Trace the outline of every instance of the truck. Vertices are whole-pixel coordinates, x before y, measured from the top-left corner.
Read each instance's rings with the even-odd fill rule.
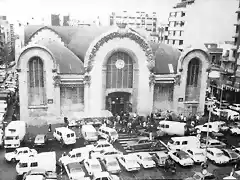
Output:
[[[30,171],[37,170],[41,170],[47,172],[48,174],[51,173],[56,173],[56,152],[54,151],[50,152],[44,152],[37,154],[33,156],[26,156],[20,159],[16,166],[16,171],[18,176],[21,176],[25,174]]]
[[[11,121],[7,126],[5,129],[5,135],[4,144],[4,148],[16,148],[20,147],[21,143],[23,142],[25,138],[26,132],[27,127],[26,122],[22,121]]]

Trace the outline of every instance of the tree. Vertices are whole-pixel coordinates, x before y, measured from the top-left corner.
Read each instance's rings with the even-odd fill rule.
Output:
[[[0,58],[2,62],[0,63],[4,63],[6,65],[6,69],[7,67],[10,62],[15,60],[15,56],[14,49],[16,48],[12,47],[11,46],[11,42],[7,42],[9,43],[5,43],[1,51],[0,52],[0,57],[2,58]]]

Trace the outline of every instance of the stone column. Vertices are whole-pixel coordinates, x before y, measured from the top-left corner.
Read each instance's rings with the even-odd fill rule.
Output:
[[[90,110],[90,105],[89,101],[90,103],[90,97],[91,99],[90,95],[90,91],[89,93],[90,89],[91,77],[90,78],[89,74],[85,74],[84,79],[84,112],[88,114]]]
[[[61,104],[60,99],[61,101],[60,92],[60,85],[56,86],[55,86],[54,90],[55,94],[55,100],[54,98],[55,104],[54,102],[55,106],[55,112],[57,116],[61,116]]]

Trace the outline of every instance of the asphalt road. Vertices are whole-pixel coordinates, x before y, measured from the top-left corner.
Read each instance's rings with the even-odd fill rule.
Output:
[[[201,169],[200,165],[194,165],[193,167],[189,168],[185,168],[178,166],[177,167],[177,173],[174,175],[164,172],[164,170],[160,168],[156,168],[147,170],[143,169],[140,171],[135,173],[131,173],[127,172],[122,168],[123,169],[121,175],[120,173],[120,178],[123,180],[142,179],[140,180],[149,179],[154,179],[158,178],[167,179],[175,179],[184,178],[188,177],[189,173],[195,171],[199,172],[202,170]],[[71,148],[82,147],[84,146],[84,142],[83,139],[78,139],[76,144],[73,146],[66,147],[62,147],[59,143],[54,140],[49,142],[49,144],[45,147],[36,149],[39,153],[41,152],[56,151],[57,156],[57,160],[61,156],[63,152],[67,152],[71,150]],[[5,162],[4,157],[5,150],[1,148],[0,153],[0,180],[17,180],[16,177],[15,164],[9,164]],[[222,167],[216,167],[215,165],[209,164],[209,172],[212,172],[217,169],[221,172],[228,171],[229,174],[231,167],[232,166],[227,166],[230,168]],[[58,178],[60,180],[60,179],[64,180],[68,180],[68,179],[65,173],[62,173],[62,175],[59,175]],[[114,144],[114,145],[117,149],[121,149],[121,145],[118,143]],[[32,143],[28,142],[26,145],[29,147],[32,147]],[[58,172],[60,171],[58,168]]]

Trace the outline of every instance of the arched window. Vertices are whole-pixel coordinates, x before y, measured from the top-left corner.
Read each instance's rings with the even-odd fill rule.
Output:
[[[108,88],[132,88],[133,84],[133,63],[132,59],[127,53],[121,52],[116,52],[108,59],[107,66],[106,86]]]
[[[197,87],[198,83],[199,72],[200,66],[199,60],[195,58],[196,59],[193,59],[189,62],[188,67],[187,82],[187,86],[190,86]]]
[[[29,96],[28,95],[29,101],[29,105],[31,106],[35,106],[44,105],[46,101],[45,98],[45,89],[44,76],[43,61],[38,57],[34,57],[29,60],[28,68],[29,68],[28,76],[28,80]]]

